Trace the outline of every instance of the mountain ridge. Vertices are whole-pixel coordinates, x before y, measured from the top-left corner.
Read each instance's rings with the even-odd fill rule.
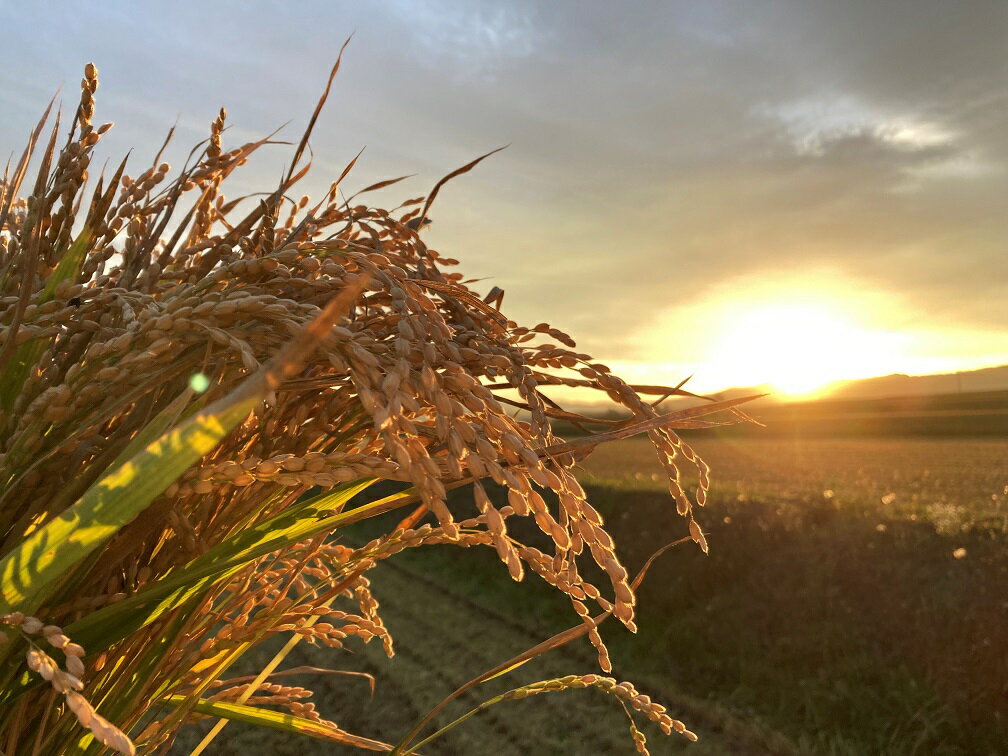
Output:
[[[781,395],[769,386],[735,387],[711,394],[711,397],[724,399],[756,393],[766,393],[767,397],[756,401],[768,404],[792,404],[841,400],[882,399],[1002,391],[1008,391],[1008,364],[975,370],[914,376],[899,373],[863,379],[838,382],[824,393],[810,398],[798,399]]]

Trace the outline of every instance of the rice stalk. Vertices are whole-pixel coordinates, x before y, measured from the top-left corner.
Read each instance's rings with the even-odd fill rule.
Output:
[[[338,61],[280,185],[256,196],[227,197],[226,180],[272,138],[227,146],[224,108],[177,173],[157,155],[150,167],[130,176],[125,159],[112,173],[92,176],[92,152],[112,124],[94,125],[98,70],[88,63],[67,142],[57,150],[59,119],[46,134],[52,103],[33,130],[23,157],[0,181],[0,605],[9,631],[0,646],[0,749],[7,754],[154,750],[168,747],[183,725],[212,714],[369,749],[393,747],[340,729],[304,701],[309,689],[272,682],[272,671],[226,688],[228,670],[250,649],[280,633],[338,650],[372,640],[395,653],[367,575],[375,564],[405,549],[441,543],[492,548],[515,581],[532,572],[568,596],[607,673],[611,664],[590,605],[634,630],[636,595],[602,519],[573,475],[575,464],[601,442],[645,431],[664,467],[685,532],[706,551],[706,541],[694,512],[706,499],[708,467],[674,431],[741,419],[736,400],[662,415],[643,395],[689,394],[679,387],[631,387],[578,348],[571,337],[545,323],[523,327],[500,312],[503,291],[480,296],[451,258],[426,245],[420,234],[443,182],[474,168],[488,153],[446,176],[430,193],[390,210],[355,202],[356,196],[400,181],[381,181],[344,200],[342,186],[356,158],[315,202],[293,191],[308,170],[308,141],[339,66]],[[601,393],[631,416],[606,431],[568,442],[554,434],[552,419],[596,422],[565,410],[546,395],[558,384]],[[352,523],[402,509],[402,525],[355,549],[331,538]],[[521,542],[507,526],[515,518],[531,518],[550,545],[546,551]],[[588,676],[566,686],[599,686],[650,717],[631,690]],[[699,470],[699,487],[689,496],[679,481],[683,460]],[[359,496],[378,480],[399,485],[399,492],[367,501]],[[446,494],[463,486],[471,489],[471,504]],[[506,504],[486,491],[491,482],[505,489]],[[25,184],[33,154],[39,172]]]

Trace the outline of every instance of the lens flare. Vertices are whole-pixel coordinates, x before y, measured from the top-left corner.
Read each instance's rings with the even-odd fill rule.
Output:
[[[197,393],[203,393],[208,389],[210,382],[207,376],[202,373],[195,373],[190,378],[189,385],[192,390]]]

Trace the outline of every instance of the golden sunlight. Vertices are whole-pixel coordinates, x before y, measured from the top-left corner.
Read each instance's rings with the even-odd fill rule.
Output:
[[[877,375],[902,368],[913,343],[912,334],[885,329],[884,305],[875,298],[845,294],[857,290],[828,284],[813,287],[807,282],[748,288],[748,296],[723,299],[715,305],[709,323],[711,336],[704,359],[707,380],[726,386],[763,385],[778,393],[795,398],[819,395],[834,382]]]
[[[674,385],[691,375],[689,388],[700,393],[713,393],[732,388],[764,388],[785,399],[820,398],[845,382],[897,373],[920,375],[972,370],[1008,363],[1008,336],[1002,331],[981,332],[950,328],[893,293],[826,269],[780,275],[738,277],[712,287],[700,301],[669,310],[649,328],[640,332],[636,341],[640,356],[635,360],[609,362],[621,375],[632,383]],[[670,347],[687,359],[669,361]]]
[[[857,325],[840,311],[814,302],[755,305],[735,313],[712,345],[712,369],[720,373],[727,384],[764,384],[783,394],[794,397],[811,396],[836,380],[877,372],[881,363],[887,362],[885,344],[892,341],[887,334],[873,333]]]

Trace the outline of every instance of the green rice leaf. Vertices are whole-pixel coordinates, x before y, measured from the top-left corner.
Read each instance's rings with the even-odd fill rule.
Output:
[[[18,610],[30,614],[48,598],[58,580],[141,512],[191,465],[215,447],[225,435],[246,418],[255,406],[284,379],[296,373],[317,344],[328,335],[334,322],[346,312],[369,281],[363,277],[331,300],[321,313],[266,365],[224,397],[187,419],[148,445],[136,455],[103,476],[71,507],[24,540],[0,562],[0,611],[7,612]]]
[[[283,731],[292,734],[306,736],[373,751],[387,752],[392,750],[391,746],[383,742],[354,735],[318,722],[279,712],[247,705],[199,699],[192,708],[197,712],[226,719]],[[177,706],[185,702],[186,698],[180,695],[172,695],[163,700],[165,704]]]
[[[6,410],[11,409],[31,371],[46,350],[47,340],[42,338],[35,338],[23,343],[14,354],[0,379],[0,402]],[[92,237],[91,229],[85,228],[64,254],[53,273],[49,276],[45,286],[38,300],[38,305],[51,301],[59,284],[68,280],[76,280]]]
[[[52,274],[48,277],[39,302],[44,303],[52,299],[58,286],[65,281],[76,281],[80,273],[85,256],[93,236],[91,228],[85,227],[64,253]]]
[[[226,434],[247,416],[260,398],[256,395],[239,394],[233,399],[227,397],[149,444],[131,459],[115,467],[87,491],[74,505],[27,538],[0,562],[0,610],[31,613],[47,598],[54,583],[140,513],[180,475],[197,460],[215,447]]]
[[[340,515],[326,516],[372,484],[376,479],[367,479],[342,486],[331,492],[294,504],[282,513],[236,533],[185,566],[128,598],[93,612],[67,628],[67,632],[90,651],[99,651],[177,608],[260,557],[300,542],[321,532],[330,531],[339,525]]]

